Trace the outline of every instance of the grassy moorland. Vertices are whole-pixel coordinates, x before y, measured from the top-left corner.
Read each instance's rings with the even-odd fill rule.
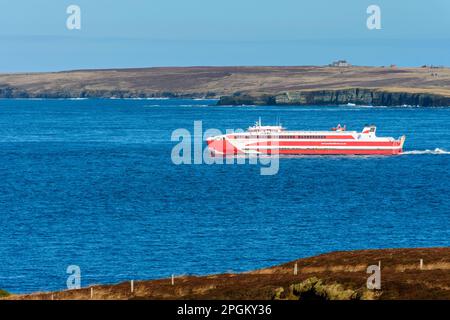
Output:
[[[176,276],[172,285],[171,279],[140,281],[134,282],[134,293],[130,289],[130,281],[114,285],[97,285],[81,289],[25,295],[10,295],[7,299],[160,299],[331,299],[383,299],[387,300],[406,299],[450,299],[450,248],[419,248],[415,249],[390,249],[335,252],[297,260],[284,264],[249,272],[237,274],[228,273],[203,276]],[[369,290],[366,285],[369,275],[366,268],[370,265],[378,265],[381,261],[381,290]],[[293,273],[297,264],[297,274]]]
[[[0,298],[2,298],[6,297],[10,295],[7,291],[0,289]]]
[[[292,66],[290,67],[181,67],[69,71],[65,72],[39,73],[0,74],[0,98],[112,98],[179,97],[208,98],[218,98],[222,104],[325,104],[360,103],[391,105],[405,104],[430,106],[437,105],[450,105],[450,68],[439,68],[425,67],[411,68],[389,67],[338,67]]]

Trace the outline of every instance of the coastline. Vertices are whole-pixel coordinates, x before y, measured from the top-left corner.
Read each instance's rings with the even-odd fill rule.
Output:
[[[200,276],[183,275],[168,279],[134,281],[132,293],[128,281],[113,285],[95,285],[75,290],[17,295],[13,294],[3,299],[12,300],[98,300],[119,299],[123,300],[144,299],[208,299],[212,300],[224,299],[268,300],[273,299],[290,300],[314,298],[325,300],[361,300],[450,299],[450,247],[434,248],[390,249],[343,251],[333,252],[296,260],[283,264],[258,270],[237,274],[229,273]],[[366,272],[369,265],[381,266],[381,290],[370,290],[366,288],[367,278],[371,275]]]
[[[199,99],[218,99],[218,105],[324,105],[357,104],[379,106],[401,106],[405,105],[429,107],[434,106],[450,106],[450,68],[425,66],[418,68],[386,67],[325,67],[317,66],[271,67],[169,67],[129,69],[80,70],[45,73],[32,73],[0,74],[0,98],[37,98],[54,99],[115,98],[119,99],[174,98]]]
[[[441,107],[450,106],[450,97],[437,94],[414,92],[401,92],[375,90],[360,88],[348,88],[350,89],[287,92],[274,95],[266,95],[256,96],[242,95],[224,96],[219,98],[218,105],[293,105],[343,105],[348,104],[378,106],[409,106],[432,107]]]

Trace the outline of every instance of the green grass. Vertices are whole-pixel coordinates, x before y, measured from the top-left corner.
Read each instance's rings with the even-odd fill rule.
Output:
[[[0,298],[9,296],[11,294],[7,292],[7,291],[0,289]]]

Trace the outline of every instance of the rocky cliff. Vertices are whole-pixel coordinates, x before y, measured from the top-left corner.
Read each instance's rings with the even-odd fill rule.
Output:
[[[340,105],[350,103],[360,105],[387,106],[400,106],[405,105],[431,107],[432,106],[450,106],[450,97],[437,94],[423,93],[399,92],[379,91],[379,90],[359,88],[349,88],[351,89],[333,90],[301,91],[288,92],[272,95],[266,95],[253,96],[246,94],[235,94],[231,96],[222,96],[217,104],[222,105]]]

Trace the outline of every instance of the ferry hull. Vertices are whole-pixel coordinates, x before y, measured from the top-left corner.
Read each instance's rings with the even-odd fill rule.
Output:
[[[262,150],[257,148],[249,150],[240,150],[234,147],[227,147],[219,143],[208,143],[209,149],[213,155],[217,156],[224,155],[234,155],[257,154],[264,154],[271,155],[275,154],[284,155],[397,155],[402,153],[402,148],[384,149],[312,149],[266,149]]]
[[[296,145],[291,142],[267,143],[251,143],[242,145],[241,143],[226,138],[219,140],[207,140],[208,147],[213,155],[235,155],[258,154],[266,154],[271,155],[275,154],[284,155],[397,155],[402,153],[403,149],[404,137],[400,139],[388,143],[384,142],[377,143],[369,142],[364,142],[356,143],[354,142],[342,143],[338,146],[330,146],[328,142],[317,143],[313,144],[309,142],[301,143]]]
[[[401,149],[387,150],[356,150],[352,149],[344,150],[331,149],[321,150],[304,150],[298,149],[300,150],[279,150],[278,154],[285,155],[394,155],[399,154],[403,151]],[[266,154],[272,154],[271,150]],[[272,153],[277,154],[276,150]]]
[[[243,153],[226,139],[222,140],[207,140],[208,147],[212,154],[215,155],[234,155],[243,154]]]

